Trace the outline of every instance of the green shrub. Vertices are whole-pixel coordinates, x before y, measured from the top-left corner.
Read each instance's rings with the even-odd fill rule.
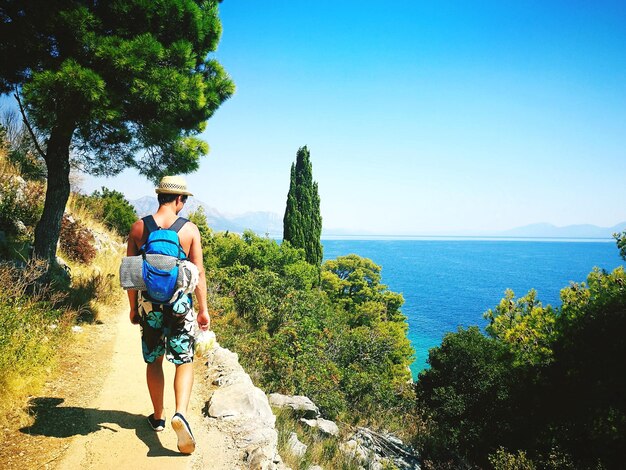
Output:
[[[509,290],[496,308],[485,315],[490,321],[486,336],[476,327],[447,334],[440,346],[431,350],[429,357],[430,369],[421,373],[416,388],[418,398],[416,412],[429,424],[417,439],[425,458],[437,464],[473,465],[486,466],[489,462],[496,468],[546,468],[550,469],[593,468],[622,468],[626,446],[626,342],[622,339],[626,328],[626,274],[622,266],[609,273],[596,268],[589,274],[586,284],[573,284],[561,291],[562,305],[558,308],[544,307],[536,300],[534,291],[517,300]],[[515,455],[501,449],[520,449]]]
[[[428,455],[444,461],[455,458],[485,465],[487,456],[510,438],[509,424],[512,388],[516,380],[513,367],[514,356],[503,343],[484,336],[476,326],[465,329],[461,328],[455,333],[447,333],[440,346],[432,349],[429,354],[430,368],[421,372],[416,383],[418,406],[432,421],[430,434],[422,444]]]
[[[102,187],[100,191],[95,191],[89,196],[77,196],[77,205],[81,206],[88,210],[94,217],[104,223],[106,227],[114,231],[119,235],[125,237],[127,236],[133,223],[138,219],[137,215],[132,205],[127,201],[122,193]]]

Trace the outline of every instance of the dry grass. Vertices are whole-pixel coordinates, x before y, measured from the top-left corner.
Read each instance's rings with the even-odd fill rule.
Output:
[[[62,294],[52,292],[36,283],[45,267],[41,262],[32,262],[23,268],[18,268],[11,264],[0,264],[0,288],[3,294],[0,300],[0,389],[3,395],[0,401],[0,435],[12,430],[28,422],[28,415],[25,410],[27,397],[37,392],[55,368],[58,348],[65,341],[75,316],[71,311],[53,307],[61,301]]]

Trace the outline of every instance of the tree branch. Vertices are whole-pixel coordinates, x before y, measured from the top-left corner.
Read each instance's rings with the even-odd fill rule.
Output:
[[[28,120],[26,115],[25,110],[21,101],[17,87],[16,87],[14,95],[17,101],[23,121],[27,128],[30,134],[37,151],[44,160],[46,160],[46,155],[43,151],[39,144],[36,136]]]

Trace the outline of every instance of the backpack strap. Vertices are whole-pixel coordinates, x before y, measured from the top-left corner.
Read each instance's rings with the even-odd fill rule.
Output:
[[[157,224],[152,215],[149,215],[142,218],[142,219],[144,223],[144,227],[146,228],[148,235],[153,232],[159,230],[160,227]]]
[[[189,220],[185,218],[181,217],[179,217],[168,229],[178,233],[179,231]]]

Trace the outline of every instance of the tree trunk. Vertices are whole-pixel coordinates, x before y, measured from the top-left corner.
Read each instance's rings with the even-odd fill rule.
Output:
[[[35,245],[34,256],[48,261],[50,267],[56,264],[56,251],[60,233],[62,218],[70,192],[69,174],[70,172],[69,149],[74,129],[74,125],[58,125],[53,128],[49,139],[45,158],[47,169],[47,187],[43,213],[35,229]]]

